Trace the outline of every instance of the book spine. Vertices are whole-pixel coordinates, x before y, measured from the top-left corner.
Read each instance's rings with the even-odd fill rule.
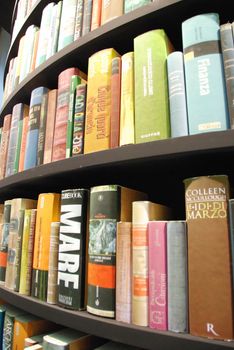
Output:
[[[234,129],[234,48],[233,35],[232,26],[229,22],[220,26],[220,34],[222,54],[223,61],[224,67],[227,96],[230,123],[231,129]]]
[[[148,4],[152,2],[152,0],[135,0],[137,1],[129,0],[125,0],[124,3],[124,13],[127,13],[132,11],[138,8]]]
[[[12,348],[12,343],[14,331],[14,317],[13,317],[6,312],[4,322],[3,339],[3,349],[6,350],[11,350]]]
[[[1,143],[0,150],[0,179],[3,179],[5,176],[6,166],[7,150],[8,152],[9,137],[11,125],[11,121],[12,117],[11,114],[9,114],[4,117],[4,121],[3,126]]]
[[[77,1],[75,0],[63,0],[62,7],[59,36],[58,41],[58,51],[59,51],[66,46],[74,41],[75,20]]]
[[[13,172],[16,173],[19,171],[19,165],[21,153],[21,148],[23,141],[23,137],[27,138],[26,137],[26,135],[22,133],[24,132],[25,134],[25,122],[27,121],[28,123],[29,106],[25,105],[23,107],[23,113],[22,118],[19,122],[18,129],[18,135],[17,139],[16,152],[14,166]],[[26,121],[25,120],[26,117]],[[25,143],[25,140],[24,141]]]
[[[135,125],[135,119],[134,114],[135,116],[134,99],[134,52],[128,52],[122,56],[122,65],[121,88],[121,98],[120,121],[120,134],[119,138],[120,138],[119,144],[120,146],[128,144],[134,144],[135,137],[134,133]]]
[[[149,255],[149,327],[153,329],[164,330],[164,331],[168,329],[168,318],[167,285],[167,240],[166,231],[167,223],[160,221],[151,221],[148,223]]]
[[[24,162],[26,146],[26,142],[28,129],[29,116],[30,115],[25,115],[23,119],[22,133],[21,148],[20,146],[19,163],[18,170],[19,172],[23,171],[24,167]],[[29,114],[29,110],[28,113]]]
[[[102,5],[101,23],[102,25],[122,15],[123,13],[124,0],[103,0]]]
[[[186,214],[188,233],[188,265],[189,287],[189,320],[190,334],[198,336],[202,336],[217,339],[233,339],[233,298],[231,272],[230,240],[228,227],[227,208],[229,196],[229,185],[227,176],[221,175],[216,176],[203,176],[184,180],[185,188],[185,196]]]
[[[77,154],[82,154],[84,151],[84,140],[85,120],[86,102],[87,88],[87,84],[81,84],[77,86],[76,91],[75,105],[74,124],[73,132],[72,149],[72,156],[79,155]]]
[[[11,201],[5,201],[4,204],[3,224],[2,231],[2,235],[0,245],[0,284],[4,284],[5,282],[5,278],[7,262],[8,244],[9,231],[10,225],[11,205]]]
[[[50,25],[49,32],[49,36],[47,49],[46,58],[47,59],[53,55],[57,52],[58,41],[59,29],[61,15],[62,5],[62,1],[60,1],[53,7],[52,12]]]
[[[91,26],[92,8],[93,4],[93,0],[84,0],[83,15],[82,32],[82,36],[86,35],[89,31],[90,33]]]
[[[25,210],[24,221],[23,232],[22,243],[21,258],[20,269],[19,288],[19,293],[22,294],[29,295],[26,290],[26,278],[28,250],[29,235],[31,216],[31,209],[27,209]]]
[[[85,272],[86,260],[86,227],[87,217],[88,195],[88,191],[83,189],[74,189],[70,190],[63,190],[61,196],[61,213],[60,222],[59,245],[58,268],[58,304],[72,309],[79,310],[84,309],[85,280],[86,270]]]
[[[119,142],[120,120],[120,114],[121,92],[121,57],[116,57],[112,59],[111,81],[111,102],[110,121],[111,125],[110,126],[110,148],[114,148],[119,146]]]
[[[130,222],[117,222],[117,232],[116,255],[116,320],[122,322],[131,323],[131,305],[132,285],[131,281],[132,277],[132,256],[131,252],[132,246],[132,241],[131,237],[132,225]]]
[[[47,303],[54,304],[58,303],[57,302],[57,297],[58,287],[57,283],[58,271],[58,259],[59,237],[59,230],[60,222],[52,222],[51,224],[50,243],[49,256],[48,277],[47,301]]]
[[[53,89],[48,92],[48,101],[47,118],[45,136],[44,154],[43,158],[43,162],[44,164],[49,163],[52,161],[52,150],[53,146],[54,130],[56,111],[57,99],[57,89]]]
[[[77,6],[76,13],[75,26],[74,37],[74,41],[81,37],[82,33],[83,14],[84,1],[85,0],[77,0]]]
[[[225,130],[229,127],[229,121],[225,81],[223,65],[221,53],[219,31],[219,19],[218,14],[210,13],[211,14],[198,15],[191,18],[182,23],[182,38],[184,55],[186,88],[188,115],[189,133],[194,134],[214,131]],[[196,35],[199,30],[199,36]]]
[[[40,29],[38,28],[36,28],[35,33],[34,39],[33,50],[32,54],[31,63],[29,71],[30,74],[36,67],[36,58],[38,49],[39,37],[40,33]]]
[[[183,52],[176,51],[169,54],[167,58],[168,83],[169,95],[170,114],[171,136],[176,137],[188,135],[188,127],[187,110],[186,93],[185,88],[184,65]]]
[[[102,4],[102,0],[93,0],[92,10],[91,23],[91,31],[96,29],[100,26],[101,22],[101,14]]]
[[[168,330],[176,332],[188,332],[188,288],[187,259],[187,236],[186,221],[168,221],[167,226],[167,249],[168,283]]]
[[[38,137],[37,156],[37,165],[42,165],[43,163],[44,152],[45,138],[46,127],[47,119],[48,96],[48,89],[44,89],[43,95],[42,98],[40,114],[39,131]]]

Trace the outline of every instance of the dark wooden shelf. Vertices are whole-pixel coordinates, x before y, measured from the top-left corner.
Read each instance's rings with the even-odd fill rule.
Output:
[[[37,299],[21,295],[19,293],[10,291],[4,287],[0,286],[0,297],[9,303],[35,315],[74,329],[93,334],[111,340],[135,346],[142,347],[143,349],[156,350],[186,349],[195,350],[221,350],[223,349],[234,348],[234,342],[220,341],[210,340],[185,334],[180,334],[169,332],[162,332],[153,330],[147,327],[142,327],[126,324],[110,319],[98,317],[92,315],[84,311],[73,311],[56,306],[48,304]]]

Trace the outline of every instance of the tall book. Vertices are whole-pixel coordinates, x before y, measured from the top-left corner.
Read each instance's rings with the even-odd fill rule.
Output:
[[[219,16],[215,13],[208,13],[195,16],[187,20],[182,23],[182,38],[184,55],[185,67],[186,90],[188,113],[189,133],[192,134],[214,131],[224,130],[229,127],[229,120],[226,91],[225,79],[220,45],[219,22]]]
[[[99,51],[89,58],[88,69],[88,83],[87,96],[86,113],[85,132],[84,153],[88,153],[108,149],[110,146],[110,115],[111,93],[111,77],[112,59],[118,56],[118,54],[114,49],[110,48]]]
[[[88,84],[84,83],[77,86],[76,91],[75,101],[74,116],[73,134],[72,143],[72,156],[79,155],[77,154],[82,154],[84,151],[84,135],[85,129],[86,103],[87,89],[87,85]]]
[[[131,222],[118,222],[117,225],[116,255],[116,320],[122,322],[131,323],[131,306],[132,284],[132,226]]]
[[[5,177],[6,165],[7,153],[8,149],[9,139],[11,124],[12,115],[10,114],[9,114],[4,117],[3,125],[1,142],[0,149],[0,179],[2,179]]]
[[[132,11],[140,7],[148,4],[152,2],[152,0],[124,0],[124,13],[127,13]]]
[[[43,165],[44,155],[45,138],[47,119],[48,97],[48,88],[43,94],[41,105],[40,115],[39,130],[38,137],[37,156],[37,165]]]
[[[84,0],[77,0],[77,4],[76,13],[75,22],[74,37],[74,41],[81,37],[82,33],[83,14],[83,12]]]
[[[166,34],[163,29],[156,29],[137,36],[134,40],[134,63],[135,85],[135,142],[140,143],[168,138],[170,137],[170,122],[169,113],[167,73],[166,60],[168,55],[171,51],[171,44]]]
[[[179,51],[176,51],[169,54],[167,58],[168,83],[169,95],[170,116],[171,134],[172,137],[176,137],[188,135],[188,129],[187,106],[185,85],[184,66],[184,62],[183,53]]]
[[[83,7],[83,13],[82,30],[82,36],[86,35],[89,31],[90,32],[91,27],[92,9],[93,4],[93,0],[84,0]]]
[[[135,118],[134,95],[134,52],[128,52],[122,56],[121,87],[121,96],[120,119],[120,123],[119,144],[120,146],[128,144],[134,144],[135,138]]]
[[[58,77],[58,85],[57,102],[55,122],[54,131],[53,149],[52,156],[52,161],[60,160],[66,158],[66,145],[67,129],[69,106],[69,100],[70,96],[69,94],[70,90],[70,86],[71,76],[80,74],[78,68],[68,68],[60,73]]]
[[[116,281],[116,230],[118,221],[131,221],[132,213],[132,203],[136,200],[145,199],[147,195],[138,191],[116,185],[106,185],[104,186],[96,186],[91,188],[90,199],[89,240],[88,263],[88,292],[87,311],[94,314],[111,318],[115,317],[115,303]]]
[[[93,0],[92,12],[91,21],[91,27],[90,29],[91,31],[97,29],[101,24],[101,16],[102,4],[102,0]]]
[[[29,117],[28,130],[26,144],[25,156],[24,163],[24,170],[35,167],[37,165],[38,143],[39,138],[40,118],[41,112],[44,99],[44,95],[46,95],[48,91],[47,87],[38,87],[32,91],[30,101]]]
[[[120,115],[121,93],[121,67],[122,63],[121,61],[121,57],[116,57],[112,59],[111,78],[111,101],[110,122],[110,148],[114,148],[119,146],[119,142],[120,120]]]
[[[60,24],[58,42],[58,50],[56,51],[59,51],[66,46],[74,41],[75,21],[76,12],[77,0],[63,0],[62,4],[62,8]]]
[[[188,284],[187,261],[187,229],[185,221],[167,221],[167,270],[168,292],[168,330],[176,332],[188,332]]]
[[[54,130],[55,118],[56,114],[57,98],[57,89],[53,89],[48,92],[48,100],[47,117],[45,133],[45,140],[44,149],[43,162],[44,164],[49,163],[52,161],[52,150],[53,146]]]
[[[153,329],[161,330],[166,331],[168,328],[168,302],[167,297],[168,293],[167,274],[167,221],[149,221],[148,226],[148,233],[149,257],[148,261],[149,267],[148,266],[149,271],[148,275],[149,281],[149,299],[148,303],[149,313],[149,327]]]
[[[234,128],[234,40],[233,35],[232,24],[230,23],[227,23],[220,25],[220,36],[221,42],[222,56],[224,67],[227,96],[229,115],[230,122],[230,126],[233,130]]]
[[[40,31],[40,28],[37,28],[37,30],[35,30],[33,46],[32,51],[31,62],[29,70],[29,74],[30,73],[36,68],[36,62],[38,47]]]
[[[229,184],[227,176],[223,175],[216,175],[212,176],[203,176],[184,180],[185,188],[185,196],[186,214],[188,233],[188,265],[189,287],[189,328],[192,335],[202,336],[217,339],[233,339],[233,301],[230,240],[229,233],[227,210],[229,195]]]
[[[20,269],[19,292],[19,293],[25,295],[30,295],[31,291],[32,270],[33,258],[34,243],[35,233],[36,219],[37,209],[25,209],[24,222],[22,242],[21,258]]]
[[[60,222],[52,222],[51,225],[50,240],[49,257],[48,274],[48,278],[47,299],[47,303],[51,304],[55,304],[57,303],[58,287],[57,280],[58,282],[58,262],[59,240],[59,232]]]
[[[14,330],[14,326],[15,318],[20,315],[24,314],[25,312],[21,310],[10,305],[7,305],[6,308],[4,323],[3,338],[3,349],[6,350],[12,350],[13,342]]]
[[[166,220],[170,219],[171,213],[170,209],[166,206],[148,201],[137,201],[133,202],[132,229],[132,255],[133,253],[132,262],[132,279],[133,283],[132,294],[132,323],[141,326],[148,326],[148,319],[149,321],[148,312],[149,290],[149,281],[148,254],[149,244],[147,226],[149,221],[158,220]]]
[[[25,41],[25,35],[23,35],[20,39],[18,49],[18,53],[17,55],[18,59],[16,68],[15,77],[15,81],[16,87],[19,84],[20,74],[22,64],[23,60],[23,53]],[[6,83],[5,85],[5,90],[6,88]]]
[[[8,241],[8,254],[6,271],[5,282],[5,286],[10,289],[14,291],[18,291],[19,285],[20,264],[21,260],[21,254],[22,240],[24,220],[24,209],[32,209],[36,207],[36,201],[31,199],[23,198],[14,198],[11,202],[11,206],[10,227]]]
[[[21,145],[19,151],[19,159],[18,170],[19,172],[24,170],[24,163],[26,148],[26,143],[28,130],[29,114],[29,110],[27,115],[26,113],[23,118],[22,131]]]
[[[54,5],[52,10],[51,19],[48,37],[49,35],[48,42],[46,56],[46,60],[57,52],[58,42],[59,31],[60,25],[61,16],[62,8],[62,1],[59,1],[58,3]]]
[[[123,13],[124,0],[103,0],[102,3],[101,23],[101,25],[102,25],[112,20],[117,17],[121,16]]]
[[[32,285],[31,295],[38,298],[43,301],[46,301],[47,297],[48,274],[49,258],[50,236],[51,222],[55,222],[59,221],[60,211],[60,194],[54,193],[41,193],[38,198],[37,213],[35,233],[34,247],[33,262]]]
[[[61,196],[61,208],[60,225],[59,244],[58,267],[58,304],[70,308],[77,310],[81,310],[85,308],[85,288],[86,266],[86,249],[87,227],[88,190],[82,189],[70,189],[62,191]]]
[[[0,284],[4,284],[5,282],[5,278],[7,262],[8,246],[8,241],[10,224],[11,210],[11,205],[12,201],[7,199],[4,203],[4,209],[3,218],[2,229],[0,247]]]

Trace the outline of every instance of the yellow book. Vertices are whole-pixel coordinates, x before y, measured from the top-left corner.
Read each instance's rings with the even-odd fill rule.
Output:
[[[60,194],[54,193],[44,193],[39,195],[38,200],[37,213],[35,235],[33,262],[32,290],[31,295],[37,297],[45,302],[47,298],[48,271],[49,265],[50,231],[51,233],[51,223],[54,222],[60,221]]]
[[[122,56],[122,65],[121,88],[121,98],[120,121],[120,143],[119,141],[120,146],[134,143],[134,127],[135,129],[134,122],[134,52],[128,52]]]
[[[88,87],[87,92],[86,115],[85,129],[84,148],[84,153],[88,153],[108,149],[110,148],[110,121],[111,99],[111,77],[112,59],[120,55],[112,48],[108,49],[105,49],[96,53],[89,58],[88,71]]]

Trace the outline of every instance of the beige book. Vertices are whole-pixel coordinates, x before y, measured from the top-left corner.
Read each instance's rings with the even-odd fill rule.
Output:
[[[47,303],[54,304],[58,303],[57,302],[57,292],[58,286],[57,282],[58,270],[58,261],[59,239],[59,234],[60,222],[52,222],[51,224],[50,239],[49,258],[48,277],[47,302]]]
[[[102,25],[117,17],[121,16],[123,13],[123,5],[124,1],[122,0],[103,0],[102,3],[101,23],[101,25]]]

